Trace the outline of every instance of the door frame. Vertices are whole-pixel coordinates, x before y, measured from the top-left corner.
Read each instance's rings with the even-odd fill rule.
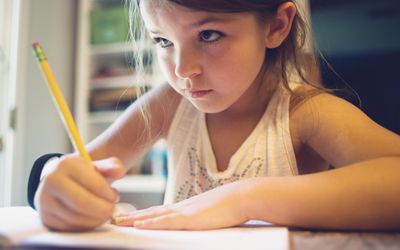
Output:
[[[0,28],[7,35],[2,36],[4,40],[0,42],[3,47],[5,58],[1,74],[0,97],[0,135],[3,139],[3,149],[0,153],[0,207],[11,206],[15,198],[14,195],[17,189],[21,189],[21,184],[27,180],[21,178],[22,168],[23,144],[24,133],[22,124],[24,117],[22,116],[23,112],[25,92],[25,60],[23,56],[27,48],[23,45],[27,42],[26,32],[29,28],[26,22],[29,18],[26,16],[29,1],[19,0],[3,0],[1,6],[4,13],[1,13],[3,24]]]

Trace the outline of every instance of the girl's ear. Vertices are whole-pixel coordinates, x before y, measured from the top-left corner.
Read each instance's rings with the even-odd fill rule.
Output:
[[[293,20],[295,16],[296,12],[296,6],[291,2],[285,2],[280,5],[274,18],[270,19],[267,27],[268,29],[266,35],[266,48],[275,48],[281,45],[282,43],[288,35],[292,27]]]

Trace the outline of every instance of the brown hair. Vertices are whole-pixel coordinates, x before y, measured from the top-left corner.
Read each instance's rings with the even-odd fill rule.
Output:
[[[297,11],[292,24],[292,27],[287,37],[279,47],[271,49],[266,49],[266,53],[268,52],[258,78],[262,80],[267,76],[271,75],[276,79],[275,84],[281,84],[293,94],[294,93],[289,86],[289,82],[293,74],[297,76],[301,82],[312,86],[316,89],[323,90],[320,86],[319,71],[319,67],[312,50],[305,54],[304,48],[306,41],[306,35],[311,33],[304,19],[299,11]],[[196,10],[203,11],[226,13],[253,12],[258,16],[260,21],[264,22],[275,15],[278,8],[282,3],[288,2],[297,3],[293,0],[210,0],[206,1],[202,0],[157,0],[161,3],[173,3],[188,8]],[[129,5],[132,33],[132,37],[136,39],[142,40],[144,32],[139,10],[140,0],[131,0]],[[142,69],[141,60],[136,60],[136,69]],[[300,99],[304,100],[308,95],[303,90]],[[270,87],[275,88],[275,86]]]

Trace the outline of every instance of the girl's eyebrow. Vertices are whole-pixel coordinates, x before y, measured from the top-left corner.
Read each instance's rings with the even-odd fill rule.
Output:
[[[210,17],[206,17],[198,21],[193,24],[189,25],[191,27],[196,27],[201,26],[205,24],[214,22],[221,23],[225,23],[233,20],[233,18],[225,17],[226,18],[214,16],[208,16]]]
[[[185,29],[194,28],[199,27],[208,23],[226,23],[234,20],[234,18],[226,17],[209,16],[193,23],[188,25]],[[150,33],[155,34],[160,34],[163,33],[157,30],[149,30]]]

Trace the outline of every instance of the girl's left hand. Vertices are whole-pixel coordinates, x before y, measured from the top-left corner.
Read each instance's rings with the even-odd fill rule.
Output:
[[[134,226],[143,229],[200,230],[222,228],[238,225],[247,221],[248,219],[245,213],[246,197],[240,185],[240,181],[222,186],[190,198],[186,200],[170,205],[156,206],[141,210],[138,210],[130,213],[113,216],[112,223],[122,226]]]

